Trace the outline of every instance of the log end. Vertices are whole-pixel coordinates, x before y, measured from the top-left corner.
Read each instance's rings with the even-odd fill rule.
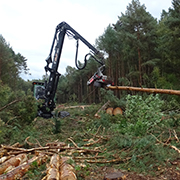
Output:
[[[110,107],[106,109],[106,113],[112,115],[113,115],[113,109],[114,108]]]
[[[113,109],[113,115],[116,115],[121,114],[122,115],[123,113],[122,109],[119,107],[115,107],[117,108]]]
[[[114,110],[112,107],[110,107],[106,109],[106,113],[112,115],[116,115],[121,114],[122,116],[123,112],[122,109],[120,107],[116,107]]]

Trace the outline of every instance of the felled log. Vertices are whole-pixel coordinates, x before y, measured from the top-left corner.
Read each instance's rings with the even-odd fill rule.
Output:
[[[113,109],[114,108],[110,107],[106,109],[106,113],[112,115],[113,115]]]
[[[11,156],[2,156],[4,157],[0,158],[0,164],[1,164],[7,160],[10,159]]]
[[[138,91],[143,92],[154,93],[167,94],[176,95],[180,95],[180,90],[163,89],[149,88],[132,87],[126,86],[109,86],[106,88],[113,90],[119,90],[134,91]]]
[[[103,110],[105,110],[108,105],[109,105],[110,101],[108,100],[97,112],[94,116],[100,118],[99,114],[98,113]]]
[[[83,145],[86,147],[88,147],[100,142],[101,140],[101,138],[99,138],[99,139],[95,141],[92,139],[93,140],[88,143]]]
[[[68,164],[68,162],[66,162],[70,159],[67,157],[62,157],[60,160],[60,179],[63,180],[77,180],[77,178],[75,172],[75,171],[72,165]]]
[[[123,112],[122,109],[119,107],[115,107],[117,108],[113,109],[113,113],[112,111],[113,115],[115,115],[121,114],[122,116]]]
[[[51,158],[50,163],[50,165],[48,169],[47,176],[47,180],[59,180],[59,155],[58,154],[54,154]]]
[[[90,105],[80,105],[78,106],[71,106],[63,107],[63,109],[70,109],[75,108],[79,108],[84,110],[85,107],[90,107]]]
[[[46,150],[51,148],[47,146],[43,147],[40,147],[28,149],[21,148],[10,146],[1,145],[3,149],[16,151],[20,151],[26,153],[32,152],[38,150]],[[12,153],[7,153],[10,154]]]
[[[120,107],[116,107],[114,110],[112,107],[110,107],[106,109],[106,113],[112,115],[116,115],[124,113],[123,112],[121,108]]]
[[[0,165],[0,174],[4,174],[3,173],[8,171],[15,167],[19,166],[21,164],[27,160],[27,155],[25,154],[20,154],[16,156],[11,158],[3,163],[3,164]]]
[[[66,146],[66,143],[62,142],[50,142],[46,144],[46,146],[53,147],[57,146],[58,147],[62,147]]]
[[[7,173],[5,174],[0,175],[0,180],[12,180],[19,179],[27,172],[29,168],[31,163],[37,160],[39,157],[36,156],[34,157],[26,162],[25,162],[22,164],[13,169]]]
[[[113,172],[115,173],[110,173],[105,176],[104,179],[105,180],[125,180],[126,178],[126,177],[123,173],[119,172]]]

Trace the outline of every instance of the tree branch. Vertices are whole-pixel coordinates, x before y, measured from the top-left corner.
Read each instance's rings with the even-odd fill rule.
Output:
[[[6,105],[1,108],[0,107],[0,111],[4,110],[6,108],[11,105],[16,103],[20,101],[20,100],[17,99],[13,101]]]

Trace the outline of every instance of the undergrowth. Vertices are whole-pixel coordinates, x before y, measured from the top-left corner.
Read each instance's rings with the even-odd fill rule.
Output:
[[[176,159],[180,154],[170,147],[171,144],[179,149],[180,145],[176,137],[180,137],[180,111],[178,102],[173,101],[168,103],[168,111],[164,107],[167,102],[163,100],[157,95],[141,96],[137,95],[135,96],[128,96],[122,101],[126,100],[125,110],[122,115],[111,116],[102,112],[100,114],[100,119],[94,118],[94,115],[103,104],[93,105],[84,109],[68,109],[70,116],[64,118],[48,119],[43,119],[38,117],[28,124],[22,125],[14,120],[13,124],[1,121],[0,122],[0,144],[13,144],[17,142],[24,145],[24,141],[28,136],[30,142],[35,143],[39,142],[43,146],[48,142],[52,142],[56,140],[64,142],[73,146],[72,142],[68,141],[68,137],[72,137],[74,142],[81,148],[86,143],[82,140],[92,138],[93,134],[98,133],[99,136],[106,137],[108,140],[102,140],[100,144],[94,144],[94,147],[102,146],[103,150],[102,155],[108,160],[120,158],[122,160],[116,163],[102,164],[94,164],[84,163],[87,165],[83,168],[76,165],[75,168],[77,172],[78,179],[82,179],[91,174],[90,172],[95,170],[100,166],[109,166],[118,169],[124,169],[128,171],[132,171],[145,174],[158,175],[158,169],[161,169],[166,166],[171,166],[170,162]],[[43,166],[38,168],[36,172],[33,167],[26,175],[31,179],[37,179],[42,177],[41,171],[45,171]],[[172,107],[176,104],[176,108]],[[25,148],[28,148],[27,143]],[[157,139],[161,142],[160,144]]]

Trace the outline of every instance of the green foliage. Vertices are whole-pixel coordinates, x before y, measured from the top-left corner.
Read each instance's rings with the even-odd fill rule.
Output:
[[[53,133],[56,134],[61,132],[61,128],[60,130],[61,126],[61,122],[59,118],[58,117],[54,117],[53,120],[54,120]]]
[[[10,86],[4,85],[3,84],[1,80],[0,82],[0,100],[1,98],[0,103],[0,107],[1,107],[5,106],[8,101],[11,94],[12,93],[10,88],[8,87]]]
[[[18,120],[20,124],[24,124],[28,123],[27,124],[32,122],[36,116],[37,114],[37,108],[36,101],[32,95],[24,95],[23,99],[22,97],[20,101],[20,102],[16,103],[18,104],[12,108],[13,113],[17,118],[18,116]]]
[[[114,95],[113,91],[109,90],[109,91],[105,89],[102,89],[100,90],[103,102],[104,103],[108,101],[109,100],[112,106],[115,107],[124,107],[125,105],[125,99],[123,98],[119,99],[118,97]]]
[[[160,99],[158,95],[152,96],[154,95],[150,95],[143,99],[143,97],[138,95],[132,96],[128,95],[127,97],[127,101],[125,115],[129,124],[128,123],[128,127],[129,131],[135,133],[133,134],[137,136],[141,135],[142,136],[147,133],[147,131],[155,126],[160,122],[163,115],[162,111],[161,113],[162,106],[164,102],[161,100]]]
[[[1,82],[0,87],[0,98],[2,95],[2,100],[0,103],[0,108],[2,108],[1,112],[0,110],[1,120],[4,122],[9,124],[18,123],[20,124],[18,125],[23,125],[32,122],[37,113],[37,108],[36,101],[32,95],[31,91],[29,90],[26,95],[24,91],[12,91],[7,85],[3,85]]]
[[[14,90],[19,88],[18,85],[18,80],[21,79],[20,76],[21,73],[28,73],[27,63],[25,62],[28,60],[19,53],[17,55],[3,37],[4,36],[0,35],[0,73],[0,81],[1,79],[3,83],[14,89]]]

